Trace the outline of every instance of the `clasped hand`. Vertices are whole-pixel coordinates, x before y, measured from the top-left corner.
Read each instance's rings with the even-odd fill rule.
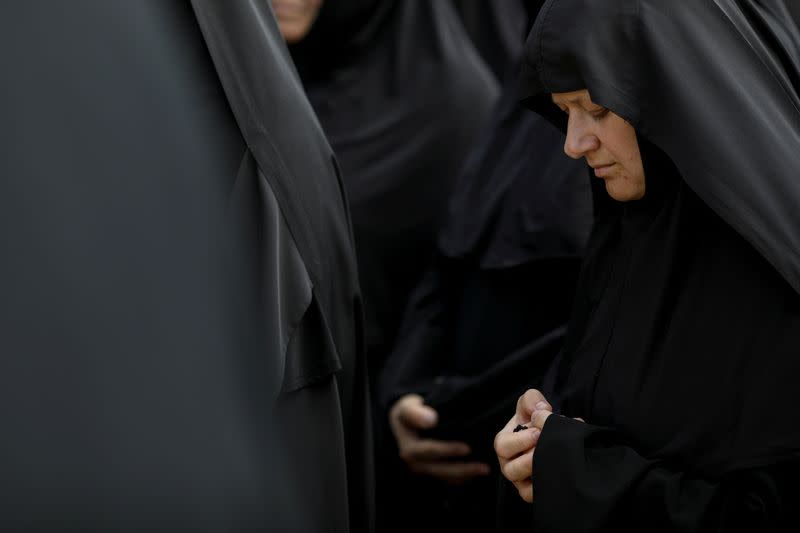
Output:
[[[533,488],[532,484],[533,468],[533,458],[538,441],[547,419],[552,413],[552,407],[538,390],[532,389],[519,398],[515,414],[500,432],[495,437],[494,446],[503,476],[514,484],[523,500],[529,503],[533,503]],[[513,430],[521,425],[527,428],[516,432]]]

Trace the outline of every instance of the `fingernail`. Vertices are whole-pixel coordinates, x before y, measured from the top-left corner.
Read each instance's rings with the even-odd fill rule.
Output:
[[[549,404],[543,401],[537,403],[536,406],[535,406],[537,410],[546,410],[549,408]]]
[[[491,471],[489,466],[485,465],[482,465],[480,469],[480,473],[484,475],[488,475],[490,472]]]
[[[426,422],[432,425],[436,424],[437,420],[437,416],[436,413],[430,412],[425,412],[423,416]]]
[[[538,429],[534,429],[532,432],[532,436],[534,440],[537,440],[539,437],[541,433],[542,432]]]

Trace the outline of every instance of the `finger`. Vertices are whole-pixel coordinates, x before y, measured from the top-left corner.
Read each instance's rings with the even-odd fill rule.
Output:
[[[535,446],[538,441],[540,430],[533,428],[514,433],[501,433],[496,436],[494,444],[495,451],[499,458],[508,460],[513,459],[531,449]]]
[[[543,430],[544,425],[546,421],[552,414],[552,412],[547,410],[538,410],[533,413],[530,422],[531,426],[540,429],[538,430]]]
[[[574,420],[585,423],[585,420],[583,418],[579,417],[575,417]]]
[[[416,395],[405,400],[398,410],[398,417],[401,422],[409,427],[419,429],[429,429],[435,427],[438,421],[438,413],[432,408],[424,404],[422,398]]]
[[[390,410],[389,415],[390,427],[400,449],[419,439],[418,430],[435,426],[437,416],[435,410],[423,405],[424,400],[421,396],[414,394],[407,394],[396,401]]]
[[[526,453],[507,463],[503,466],[502,471],[503,476],[510,481],[515,483],[529,479],[532,477],[534,449],[527,453]]]
[[[552,411],[552,408],[540,391],[533,389],[528,389],[519,399],[517,405],[516,413],[518,424],[526,424],[535,410],[548,410]]]
[[[510,432],[518,425],[517,421],[517,417],[515,413],[514,417],[513,415],[506,424],[498,433],[505,433]]]
[[[495,445],[497,440],[501,435],[514,433],[514,429],[518,426],[516,413],[514,416],[512,416],[502,429],[496,434],[495,439]]]
[[[389,420],[389,425],[397,443],[399,449],[406,447],[411,443],[419,439],[418,433],[401,421],[396,411],[390,413]]]
[[[432,407],[425,405],[425,400],[418,394],[407,394],[397,400],[389,411],[389,419],[398,421],[410,427],[420,429],[425,429],[434,427],[438,420],[438,415]]]
[[[401,450],[401,456],[405,461],[409,463],[421,461],[432,461],[462,457],[469,455],[471,450],[467,444],[462,442],[448,441],[442,441],[431,439],[420,439],[413,442],[403,450]]]
[[[451,484],[459,484],[474,478],[490,474],[490,467],[484,463],[476,462],[463,463],[441,462],[420,462],[411,466],[412,470],[420,474],[428,475],[434,477]]]
[[[421,404],[423,400],[421,396],[414,394],[407,394],[398,399],[391,407],[388,414],[388,418],[390,426],[398,441],[404,438],[411,437],[415,437],[416,432],[410,430],[401,419],[400,414],[408,405]]]
[[[528,503],[533,503],[533,486],[531,480],[526,480],[526,481],[515,483],[514,484],[517,489],[519,493],[521,498]]]

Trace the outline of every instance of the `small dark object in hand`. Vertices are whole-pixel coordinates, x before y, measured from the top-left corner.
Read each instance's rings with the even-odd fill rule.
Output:
[[[523,425],[519,425],[512,431],[515,432],[515,433],[521,431],[528,429],[528,427]]]

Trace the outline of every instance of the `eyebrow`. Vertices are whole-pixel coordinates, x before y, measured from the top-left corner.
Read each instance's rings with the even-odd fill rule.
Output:
[[[553,98],[551,98],[554,104],[558,105],[571,104],[581,104],[582,100],[580,96],[576,96],[563,100],[558,100],[558,101]]]
[[[575,96],[561,101],[557,101],[551,98],[551,99],[555,105],[559,106],[567,104],[572,104],[584,106],[583,99],[579,96]],[[594,102],[590,99],[588,102],[588,106],[593,106],[599,108],[605,109],[603,106]]]

